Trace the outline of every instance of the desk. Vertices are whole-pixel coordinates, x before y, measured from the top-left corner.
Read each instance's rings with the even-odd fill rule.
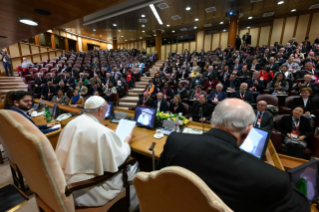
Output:
[[[81,108],[77,108],[68,106],[67,105],[57,104],[60,110],[61,110],[65,111],[69,113],[80,114],[82,110]],[[43,99],[43,104],[48,106],[49,107],[54,107],[54,105],[55,103],[47,101],[44,101]],[[34,103],[40,103],[40,100],[38,99],[34,99]]]

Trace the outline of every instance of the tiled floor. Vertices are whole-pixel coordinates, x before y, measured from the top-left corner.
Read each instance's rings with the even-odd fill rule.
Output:
[[[3,164],[0,164],[0,186],[5,184],[12,183],[13,183],[10,167],[8,161]],[[29,199],[28,203],[21,208],[15,211],[18,212],[37,212],[39,211],[34,196],[33,196]]]

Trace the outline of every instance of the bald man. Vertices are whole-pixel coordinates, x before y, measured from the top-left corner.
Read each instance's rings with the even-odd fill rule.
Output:
[[[262,100],[258,102],[257,103],[257,110],[254,111],[256,116],[256,119],[254,123],[254,127],[257,127],[266,130],[270,131],[273,127],[274,126],[273,119],[273,115],[267,111],[266,112],[267,106],[267,102],[266,102]]]
[[[201,135],[197,135],[178,133],[173,132],[168,137],[162,153],[158,162],[158,169],[169,166],[179,166],[187,169],[199,176],[216,195],[229,207],[234,211],[239,212],[280,212],[284,211],[295,212],[310,212],[310,205],[307,198],[291,183],[289,174],[273,166],[268,164],[252,155],[239,149],[239,147],[244,141],[254,124],[256,117],[251,106],[245,102],[238,99],[226,99],[216,105],[211,122],[213,128]]]
[[[246,83],[241,83],[239,91],[236,91],[232,93],[231,97],[234,98],[243,99],[241,100],[245,101],[250,104],[254,103],[254,99],[252,93],[249,91],[247,91],[248,87],[248,84]]]

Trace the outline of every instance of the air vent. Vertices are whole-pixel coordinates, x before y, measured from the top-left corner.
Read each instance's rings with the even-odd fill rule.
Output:
[[[319,4],[315,4],[313,5],[308,9],[314,9],[319,8]]]
[[[210,24],[204,24],[204,27],[211,27],[213,25],[209,23]]]
[[[182,18],[178,15],[177,15],[170,17],[174,20],[177,20]]]
[[[189,29],[185,28],[181,28],[180,31],[187,31]]]
[[[244,16],[244,13],[239,13],[239,16],[238,17],[240,18]]]
[[[265,13],[264,12],[263,17],[269,17],[274,15],[274,12],[270,12],[269,13]]]
[[[142,23],[147,23],[147,19],[139,19],[139,22]]]
[[[206,13],[208,13],[216,11],[216,7],[210,7],[205,9]]]
[[[169,7],[168,4],[164,3],[160,3],[162,4],[158,4],[157,7],[159,7],[161,9],[165,9]]]
[[[144,37],[153,37],[151,35],[147,35]]]
[[[105,29],[105,31],[112,31],[112,29]]]
[[[262,0],[250,0],[251,3],[254,3],[264,1]]]

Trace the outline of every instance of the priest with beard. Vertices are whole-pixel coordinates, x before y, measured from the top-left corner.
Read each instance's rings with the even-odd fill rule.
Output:
[[[94,96],[88,99],[85,103],[84,110],[84,114],[79,116],[68,123],[61,133],[58,142],[55,152],[68,184],[90,179],[98,176],[102,176],[105,172],[109,172],[113,173],[118,171],[118,167],[123,164],[131,153],[130,144],[132,140],[132,136],[128,136],[122,141],[114,131],[106,127],[103,123],[108,106],[107,102],[102,97]],[[121,191],[123,187],[122,172],[118,174],[98,186],[94,186],[73,192],[74,201],[76,206],[85,206],[89,207],[96,206],[102,206],[116,197]],[[130,185],[130,212],[138,205],[138,201],[134,186]],[[128,167],[128,180],[131,181],[136,173],[139,171],[138,164]]]

